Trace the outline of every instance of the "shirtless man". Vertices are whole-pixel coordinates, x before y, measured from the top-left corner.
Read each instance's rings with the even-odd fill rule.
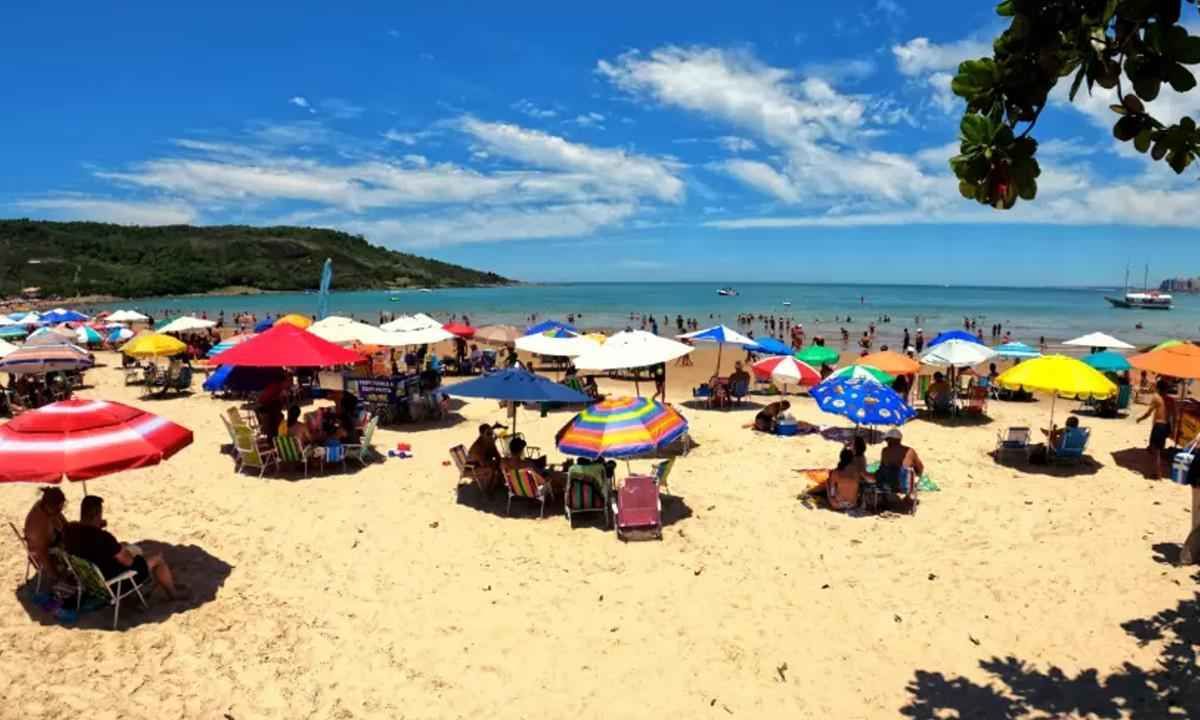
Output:
[[[64,493],[57,487],[40,488],[41,496],[26,516],[24,528],[24,536],[28,551],[37,561],[39,572],[45,574],[46,579],[53,581],[58,575],[57,568],[50,555],[50,549],[61,543],[63,530],[67,524],[63,512],[66,501]]]
[[[1155,385],[1155,392],[1148,409],[1142,416],[1137,419],[1138,423],[1153,415],[1153,423],[1149,439],[1148,450],[1153,457],[1154,472],[1151,479],[1159,479],[1162,475],[1162,455],[1171,432],[1170,419],[1167,396],[1168,392],[1168,387],[1165,380],[1159,379]]]
[[[894,492],[899,492],[899,477],[901,468],[909,468],[912,472],[912,478],[910,486],[905,494],[905,500],[911,500],[916,482],[924,473],[924,465],[916,451],[902,443],[902,432],[897,428],[893,428],[885,434],[885,447],[881,450],[880,464],[876,474],[876,482]]]

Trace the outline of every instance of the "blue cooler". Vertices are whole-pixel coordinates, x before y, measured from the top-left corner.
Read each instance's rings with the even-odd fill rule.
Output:
[[[781,422],[777,424],[776,430],[776,434],[782,436],[795,436],[798,432],[798,424],[795,422]]]
[[[1184,485],[1189,485],[1188,477],[1194,457],[1195,451],[1194,445],[1177,453],[1174,457],[1171,469],[1171,478],[1173,482]]]

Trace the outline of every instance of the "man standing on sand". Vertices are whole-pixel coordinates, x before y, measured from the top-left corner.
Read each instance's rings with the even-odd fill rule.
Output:
[[[1160,378],[1155,385],[1155,392],[1148,409],[1142,416],[1137,419],[1139,423],[1152,415],[1154,419],[1149,439],[1148,450],[1153,456],[1154,472],[1151,479],[1159,479],[1162,475],[1162,455],[1171,430],[1166,381]]]

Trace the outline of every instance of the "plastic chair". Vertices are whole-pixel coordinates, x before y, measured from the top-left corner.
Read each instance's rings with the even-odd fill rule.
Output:
[[[633,475],[626,478],[617,492],[612,506],[618,540],[626,541],[632,537],[647,534],[656,539],[662,540],[662,511],[659,487],[654,477],[642,475]]]
[[[604,517],[604,528],[608,527],[610,522],[609,507],[610,498],[609,485],[604,465],[598,463],[586,465],[575,464],[569,469],[565,488],[564,509],[568,522],[573,525],[574,515],[592,512],[601,512]]]

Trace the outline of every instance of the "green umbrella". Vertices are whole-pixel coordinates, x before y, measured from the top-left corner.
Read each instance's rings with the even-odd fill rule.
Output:
[[[823,364],[832,364],[837,362],[839,355],[836,351],[823,346],[811,345],[794,354],[796,358],[814,367],[818,367]]]
[[[1184,341],[1177,339],[1169,339],[1153,347],[1151,351],[1157,351],[1166,348],[1177,346],[1184,344]]]
[[[895,377],[870,365],[853,364],[840,368],[833,373],[831,377],[844,378],[862,378],[886,385],[890,385],[895,379]]]

